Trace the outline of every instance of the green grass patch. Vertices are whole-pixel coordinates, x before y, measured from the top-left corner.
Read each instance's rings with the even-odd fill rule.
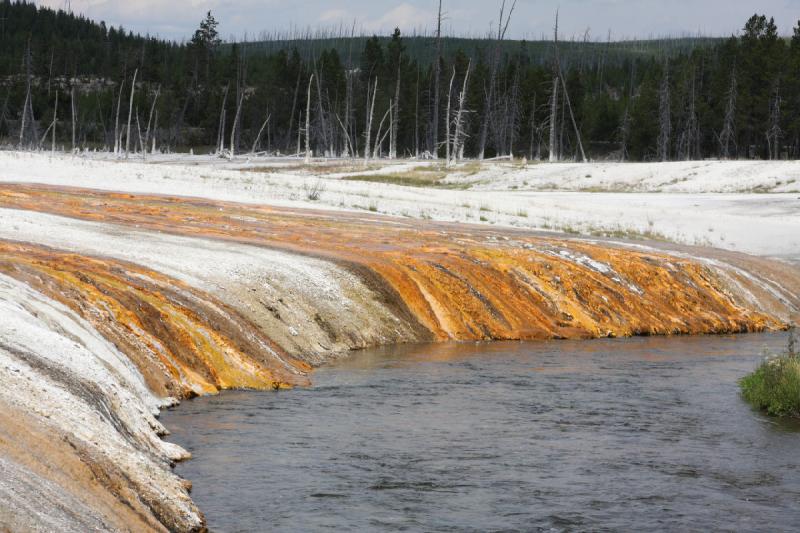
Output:
[[[795,337],[793,330],[790,334],[789,345],[785,354],[768,358],[763,361],[754,372],[740,380],[739,384],[744,398],[752,404],[772,416],[800,418],[800,354],[797,350]]]
[[[403,173],[379,174],[353,175],[342,178],[348,181],[358,181],[374,183],[381,183],[413,187],[428,188],[455,189],[459,189],[463,190],[469,188],[469,184],[455,183],[445,183],[441,181],[448,175],[446,173],[435,171],[428,171],[417,170]]]

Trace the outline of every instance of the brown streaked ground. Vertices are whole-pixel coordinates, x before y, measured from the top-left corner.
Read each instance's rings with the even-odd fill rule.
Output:
[[[568,337],[621,336],[641,334],[704,333],[760,330],[781,327],[780,321],[757,310],[752,302],[742,300],[716,270],[701,262],[652,251],[637,251],[579,241],[494,231],[481,228],[417,222],[340,212],[301,210],[152,195],[136,195],[30,185],[0,185],[0,207],[31,210],[195,237],[230,240],[323,258],[341,264],[362,275],[366,267],[383,284],[387,300],[399,308],[405,308],[438,339],[530,339]],[[750,287],[754,281],[735,274],[737,281]]]

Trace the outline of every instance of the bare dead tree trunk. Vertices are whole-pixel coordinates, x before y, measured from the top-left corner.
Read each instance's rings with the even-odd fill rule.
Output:
[[[30,98],[30,89],[27,90],[22,112],[21,121],[19,140],[19,144],[20,150],[23,146],[26,126],[26,122],[28,110],[28,106]]]
[[[267,126],[271,118],[271,114],[268,113],[266,118],[259,130],[257,135],[255,139],[250,153],[255,154],[257,148],[263,132]]]
[[[365,136],[366,134],[366,142],[364,152],[365,166],[369,160],[371,147],[371,132],[374,114],[375,102],[378,84],[378,78],[376,77],[370,103],[370,84],[368,81],[367,92],[367,119]]]
[[[131,89],[129,107],[129,112],[127,124],[126,139],[125,157],[128,158],[129,151],[130,145],[130,138],[131,122],[133,110],[133,104],[135,92],[135,88],[136,78],[138,73],[138,69],[135,69]]]
[[[234,158],[236,149],[236,141],[237,127],[240,119],[240,115],[243,103],[244,96],[243,92],[240,94],[234,121],[232,127],[231,135],[230,140],[230,157],[231,161]]]
[[[160,84],[156,89],[156,90],[150,110],[148,118],[143,151],[142,150],[143,159],[146,159],[146,154],[148,150],[151,131],[151,127],[156,105],[160,94]]]
[[[75,88],[73,85],[71,88],[71,121],[72,131],[71,142],[71,146],[73,153],[76,149],[76,118],[77,112],[75,100]]]
[[[388,109],[382,118],[377,132],[376,138],[376,142],[374,146],[373,155],[374,160],[380,158],[380,151],[383,141],[390,131],[390,128],[387,129],[386,134],[387,135],[381,136],[383,132],[383,125],[391,113],[392,109],[392,103],[390,99]]]
[[[56,135],[57,121],[58,99],[58,88],[55,94],[55,100],[53,117],[52,128],[52,133],[51,152],[55,154],[56,146]]]
[[[558,65],[560,61],[558,54],[558,10],[556,13],[556,20],[554,32],[554,51],[553,80],[553,87],[551,97],[549,147],[549,162],[555,162],[559,160],[559,154],[557,150],[556,131],[557,133],[558,113],[559,71]]]
[[[446,124],[446,164],[450,165],[451,160],[450,156],[451,150],[451,143],[452,139],[450,134],[451,116],[451,101],[453,84],[455,79],[456,69],[454,65],[452,74],[450,79],[447,99]]]
[[[391,160],[397,158],[397,145],[399,129],[400,96],[401,80],[401,68],[398,64],[397,76],[394,99],[391,126],[391,132],[390,152],[389,156]]]
[[[462,137],[464,117],[468,84],[471,68],[471,60],[470,60],[465,74],[462,89],[459,95],[459,106],[455,122],[455,130],[453,142],[453,159],[461,159],[463,156],[463,141]]]
[[[531,160],[535,160],[534,151],[534,144],[537,136],[536,134],[537,130],[536,119],[536,93],[534,92],[533,98],[531,106],[530,125],[530,146],[528,156]]]
[[[443,17],[442,8],[442,0],[439,0],[439,4],[437,20],[436,43],[436,54],[434,60],[434,92],[431,128],[432,143],[431,151],[433,158],[438,158],[439,115],[440,95],[441,60],[442,48],[441,29]]]
[[[583,146],[580,131],[577,125],[572,108],[567,88],[562,75],[558,76],[561,78],[565,101],[567,105],[569,112],[571,120],[575,133],[578,145],[583,162],[587,162],[587,160]]]
[[[19,143],[21,149],[25,140],[25,135],[28,119],[30,116],[30,125],[33,132],[33,140],[34,144],[38,140],[38,136],[35,127],[32,109],[32,83],[31,60],[30,37],[29,37],[25,53],[26,83],[26,96],[21,118],[20,137]]]
[[[355,148],[353,144],[350,131],[351,123],[353,91],[352,54],[352,50],[355,32],[355,20],[351,30],[349,44],[346,76],[345,113],[344,123],[340,120],[337,114],[337,119],[342,127],[346,138],[345,150],[349,152],[345,156],[356,157]]]
[[[484,113],[479,136],[479,144],[478,159],[483,161],[488,134],[488,130],[492,104],[494,96],[497,73],[500,60],[501,44],[504,39],[517,2],[514,0],[507,15],[505,15],[506,0],[502,0],[498,25],[498,31],[493,54],[488,90],[485,103]]]
[[[768,145],[769,160],[776,160],[780,158],[780,138],[783,132],[780,126],[781,102],[780,92],[778,83],[776,82],[773,92],[773,96],[770,101],[770,111],[769,128],[766,134]]]
[[[550,110],[550,115],[549,150],[549,162],[557,162],[559,159],[559,155],[557,151],[557,139],[558,107],[558,103],[559,81],[557,75],[553,80],[553,87],[551,95]]]
[[[120,142],[121,138],[119,128],[119,120],[121,105],[121,100],[124,88],[125,80],[124,77],[121,83],[119,92],[116,112],[115,127],[114,133],[115,139],[114,151],[115,155],[119,155],[121,149]]]
[[[287,131],[286,151],[289,152],[292,136],[292,132],[294,117],[297,110],[297,102],[299,93],[300,81],[301,83],[302,70],[299,70],[294,93],[293,98],[292,109],[290,115],[290,120],[289,127]],[[299,136],[299,125],[300,121],[298,119],[298,138]],[[299,155],[300,151],[298,142],[298,147],[297,154]]]
[[[305,122],[305,163],[308,164],[310,163],[311,154],[310,143],[310,117],[311,97],[312,83],[314,79],[314,75],[312,72],[309,82],[307,96],[307,104]]]
[[[302,129],[300,125],[302,121],[303,114],[303,110],[299,110],[300,115],[298,119],[297,138],[297,148],[296,155],[299,159],[301,152]]]
[[[146,151],[146,146],[143,139],[142,134],[139,115],[138,111],[138,107],[137,106],[136,113],[136,123],[140,150],[145,151]]]
[[[668,161],[670,157],[671,118],[670,95],[670,90],[668,64],[665,64],[665,69],[659,94],[659,131],[658,140],[657,153],[659,161]]]
[[[723,128],[719,137],[721,154],[724,159],[730,158],[730,143],[735,137],[735,123],[737,96],[737,79],[735,67],[731,73],[731,78],[727,98],[726,109]]]
[[[223,99],[221,107],[219,125],[218,139],[217,146],[217,154],[219,155],[223,153],[224,149],[224,139],[226,116],[226,106],[229,89],[229,85],[226,85],[223,95]]]
[[[157,145],[156,143],[158,127],[157,129],[158,119],[158,110],[156,109],[154,118],[153,129],[151,154],[155,154],[157,150]]]
[[[417,68],[417,79],[415,93],[415,158],[418,159],[420,154],[419,149],[419,91],[420,71],[418,66]]]

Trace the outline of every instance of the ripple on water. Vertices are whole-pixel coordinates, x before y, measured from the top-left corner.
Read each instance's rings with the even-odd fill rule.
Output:
[[[194,482],[193,496],[215,531],[360,529],[371,530],[481,531],[485,530],[752,529],[793,530],[800,519],[800,474],[796,451],[800,442],[800,424],[766,419],[741,401],[735,381],[755,366],[765,348],[778,350],[785,340],[781,334],[751,336],[415,346],[367,351],[315,374],[313,388],[264,393],[236,392],[190,401],[162,416],[175,441],[192,451],[194,459],[178,466],[178,473]]]

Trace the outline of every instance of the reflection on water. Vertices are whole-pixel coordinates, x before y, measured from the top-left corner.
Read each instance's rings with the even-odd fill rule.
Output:
[[[573,342],[425,345],[369,351],[314,374],[311,389],[263,393],[236,392],[190,401],[162,416],[175,441],[192,451],[194,459],[177,467],[178,473],[194,482],[193,496],[215,531],[312,530],[424,530],[428,531],[725,529],[794,530],[800,520],[800,427],[795,423],[777,423],[753,411],[739,396],[736,380],[754,368],[764,350],[778,351],[785,341],[785,335],[755,335],[731,337],[659,338]]]

